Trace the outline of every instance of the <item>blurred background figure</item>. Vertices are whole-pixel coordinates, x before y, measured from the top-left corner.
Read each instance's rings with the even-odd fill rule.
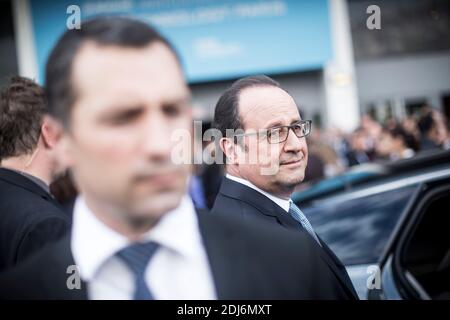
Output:
[[[397,160],[402,159],[409,158],[413,157],[418,148],[415,139],[412,135],[407,133],[401,126],[397,126],[393,128],[385,128],[382,132],[380,138],[377,143],[376,148],[377,153],[381,158],[385,158],[391,160]]]
[[[54,181],[50,185],[50,189],[52,194],[55,198],[62,206],[67,214],[70,216],[73,210],[74,203],[78,193],[77,187],[76,187],[71,174],[70,170],[67,170],[64,174],[60,176]]]
[[[310,136],[307,137],[309,153],[309,162],[306,169],[304,183],[314,183],[326,177],[330,177],[344,172],[346,163],[339,157],[338,153],[347,152],[341,150],[339,145],[344,142],[339,137],[339,133],[330,130],[324,134],[321,128],[316,127],[311,132]],[[344,143],[343,149],[347,150],[347,145]]]
[[[433,114],[431,110],[426,112],[419,120],[418,125],[421,135],[420,143],[420,147],[421,151],[425,151],[439,148],[442,143],[442,134],[438,128],[438,125]]]
[[[437,143],[441,148],[446,149],[450,149],[450,138],[449,131],[447,125],[448,118],[447,120],[444,115],[439,111],[435,109],[434,108],[431,112],[433,117],[433,119],[437,129],[437,140],[436,138]]]
[[[371,161],[371,157],[373,148],[373,142],[370,138],[369,134],[363,127],[359,127],[351,134],[349,140],[350,148],[346,154],[347,162],[349,167],[365,163]]]
[[[419,141],[420,139],[421,134],[418,127],[416,120],[411,116],[409,116],[401,120],[401,127],[409,134],[413,136],[416,141]]]
[[[190,178],[189,185],[189,193],[193,201],[196,208],[204,209],[206,208],[211,209],[213,205],[221,184],[223,172],[223,165],[214,161],[215,157],[215,147],[214,143],[208,139],[202,139],[202,142],[195,139],[193,146],[200,146],[199,150],[194,147],[194,155],[195,163],[193,167],[193,172]],[[211,129],[211,122],[207,121],[203,121],[202,124],[201,137],[205,136],[206,131]]]
[[[11,78],[8,84],[2,88],[0,95],[0,270],[12,267],[26,259],[47,244],[61,238],[69,229],[69,219],[60,205],[51,194],[49,186],[66,168],[61,153],[59,141],[61,135],[60,131],[53,121],[47,116],[48,108],[43,89],[33,81],[23,77],[16,76]]]

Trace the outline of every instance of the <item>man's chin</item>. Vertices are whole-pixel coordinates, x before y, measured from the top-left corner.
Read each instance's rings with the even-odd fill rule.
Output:
[[[304,179],[304,175],[298,175],[296,176],[289,176],[283,181],[285,185],[291,188],[294,188],[301,183]]]
[[[167,192],[161,193],[155,196],[151,196],[144,199],[140,201],[138,205],[134,205],[133,214],[136,218],[154,218],[159,219],[167,213],[173,210],[179,206],[183,195],[182,193],[175,191],[171,192]]]

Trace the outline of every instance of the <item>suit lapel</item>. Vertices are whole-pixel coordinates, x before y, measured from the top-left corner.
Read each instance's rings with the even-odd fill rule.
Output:
[[[265,215],[272,216],[277,220],[279,224],[289,229],[307,233],[298,221],[297,221],[287,212],[267,197],[259,192],[247,186],[227,178],[224,178],[222,184],[219,194],[244,202],[256,208],[260,212]],[[335,256],[326,244],[319,238],[323,249],[319,250],[324,260],[332,270],[335,275],[353,296],[356,296],[350,280],[347,275],[344,267]],[[317,245],[316,240],[311,240]]]
[[[250,272],[251,268],[245,263],[249,260],[243,256],[245,251],[242,248],[243,244],[239,242],[236,236],[236,231],[213,221],[214,216],[204,211],[197,210],[200,230],[210,266],[218,299],[236,299],[240,296],[250,296],[248,293],[249,288],[245,284],[251,276]]]
[[[328,265],[347,291],[350,295],[357,299],[357,295],[354,289],[350,279],[348,276],[345,268],[340,261],[322,239],[318,236],[320,242],[322,246],[321,254],[324,260]]]
[[[220,189],[219,194],[232,198],[238,201],[244,202],[252,206],[260,212],[261,214],[274,217],[278,222],[280,224],[288,228],[294,229],[298,229],[299,225],[297,221],[292,218],[286,211],[266,196],[255,190],[247,186],[227,178],[224,178]]]

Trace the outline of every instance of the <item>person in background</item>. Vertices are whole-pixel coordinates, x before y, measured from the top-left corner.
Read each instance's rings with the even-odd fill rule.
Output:
[[[344,172],[344,164],[333,147],[333,140],[339,139],[338,134],[332,134],[332,131],[327,132],[323,132],[323,130],[314,126],[313,129],[307,139],[309,152],[309,156],[315,155],[323,165],[317,165],[315,170],[320,169],[312,176],[319,178],[317,179],[331,177]],[[309,181],[309,172],[311,164],[315,165],[310,160],[306,169],[305,180]]]
[[[432,111],[428,111],[419,119],[418,124],[419,129],[421,134],[420,147],[420,152],[425,151],[437,149],[441,148],[442,140],[442,136],[440,132],[434,116]]]
[[[415,140],[420,142],[420,133],[416,119],[412,116],[409,116],[401,120],[401,126],[405,131],[407,133],[413,136]],[[420,145],[417,146],[420,147]]]
[[[372,146],[368,140],[368,134],[364,128],[358,127],[350,136],[350,148],[346,154],[347,162],[349,167],[358,165],[372,161],[369,155],[369,151]]]
[[[416,142],[414,137],[406,132],[399,124],[395,127],[390,129],[386,128],[383,130],[377,145],[376,151],[380,157],[389,159],[390,160],[396,160],[410,158],[414,156],[418,148],[417,142]]]
[[[437,142],[440,146],[442,148],[446,150],[450,149],[450,137],[449,130],[448,130],[446,122],[445,117],[441,112],[433,108],[432,112],[432,116],[438,133],[437,136]]]
[[[54,242],[66,234],[70,227],[69,218],[51,194],[49,186],[66,168],[58,146],[59,134],[54,124],[47,115],[48,109],[43,89],[32,80],[19,76],[15,76],[10,79],[8,84],[2,88],[0,95],[0,270],[13,267],[23,261],[49,243]]]
[[[78,194],[78,190],[74,183],[72,175],[69,169],[66,172],[51,183],[50,188],[51,192],[54,197],[62,206],[67,214],[71,217],[75,201]]]

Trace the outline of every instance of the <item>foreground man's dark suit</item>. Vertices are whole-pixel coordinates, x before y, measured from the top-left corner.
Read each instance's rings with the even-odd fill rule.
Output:
[[[69,229],[70,224],[68,216],[62,209],[49,193],[36,183],[21,174],[4,168],[0,168],[0,271],[14,266],[42,248],[46,244],[60,239]]]
[[[202,212],[198,212],[199,225],[210,265],[218,299],[347,299],[348,295],[336,280],[334,274],[323,260],[317,247],[305,234],[286,231],[257,223],[247,224],[240,219]],[[16,268],[0,275],[0,299],[88,299],[86,285],[83,281],[80,289],[68,290],[66,283],[70,274],[66,273],[67,267],[74,264],[70,248],[70,235],[47,248]]]
[[[274,202],[256,190],[227,178],[224,178],[214,205],[211,211],[212,214],[231,215],[238,217],[248,222],[258,220],[271,224],[279,225],[291,230],[301,231],[300,233],[307,235],[307,233],[296,220]],[[319,237],[322,247],[317,246],[321,252],[322,256],[334,273],[336,278],[344,289],[349,297],[357,300],[357,295],[345,268],[339,260],[324,242]]]

